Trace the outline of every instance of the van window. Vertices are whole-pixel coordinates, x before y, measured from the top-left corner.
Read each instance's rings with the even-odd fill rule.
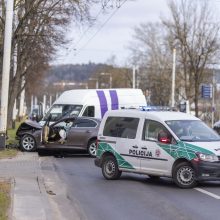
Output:
[[[82,116],[90,117],[94,117],[95,115],[95,107],[93,106],[87,106],[85,110],[84,111]]]
[[[75,115],[78,116],[82,108],[82,105],[72,105],[58,104],[54,104],[51,108],[47,113],[43,119],[44,120],[46,121],[51,114],[51,121],[56,121],[62,118],[63,117],[67,117]]]
[[[135,139],[137,131],[138,124],[139,122],[139,118],[123,117],[108,117],[106,121],[103,133],[104,136],[116,137],[132,139]]]
[[[219,141],[220,139],[218,134],[217,134],[203,122],[199,120],[169,120],[171,121],[166,121],[167,124],[180,140],[185,141],[199,142],[210,141]]]
[[[145,122],[143,132],[143,138],[141,139],[145,140],[158,141],[158,138],[159,134],[163,132],[169,134],[171,136],[169,132],[165,127],[165,126],[160,123],[156,121],[150,120],[145,120]]]

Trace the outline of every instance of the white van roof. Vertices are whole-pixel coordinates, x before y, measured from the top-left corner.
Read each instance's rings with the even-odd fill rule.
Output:
[[[192,115],[186,113],[170,111],[144,111],[133,109],[135,110],[129,110],[125,109],[127,110],[118,110],[110,111],[108,112],[108,116],[117,116],[138,117],[146,117],[151,119],[154,120],[154,119],[162,121],[177,120],[200,120],[200,119]]]
[[[69,90],[62,93],[59,97],[54,103],[55,104],[72,104],[74,99],[74,104],[81,104],[85,103],[85,101],[92,97],[97,96],[97,91],[99,91],[108,92],[112,90],[116,90],[119,97],[120,96],[134,96],[143,95],[143,92],[139,89],[135,89],[119,88],[115,89],[111,88],[113,89],[81,89]]]

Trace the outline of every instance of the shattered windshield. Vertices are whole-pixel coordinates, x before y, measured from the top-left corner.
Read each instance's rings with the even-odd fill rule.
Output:
[[[214,130],[209,127],[203,122],[199,120],[169,120],[171,121],[166,121],[167,124],[180,140],[185,141],[197,142],[210,141],[220,141],[220,137]]]
[[[60,104],[56,104],[52,106],[52,107],[47,113],[44,117],[43,119],[44,121],[48,120],[48,118],[51,114],[51,121],[56,121],[64,117],[74,116],[78,116],[82,108],[82,105],[68,105]]]

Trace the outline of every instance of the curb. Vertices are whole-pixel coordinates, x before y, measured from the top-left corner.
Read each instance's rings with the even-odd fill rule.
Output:
[[[13,176],[12,178],[10,178],[11,187],[10,192],[10,199],[11,197],[10,202],[10,206],[8,212],[8,218],[9,220],[13,220],[13,215],[12,217],[13,209],[14,198],[14,194],[15,180]]]
[[[76,200],[70,200],[68,196],[68,192],[66,184],[61,180],[56,171],[56,167],[54,163],[55,159],[51,159],[51,158],[47,161],[46,162],[46,157],[45,160],[40,160],[40,164],[42,168],[44,162],[46,167],[45,171],[43,168],[41,170],[43,178],[44,185],[46,192],[48,195],[48,199],[53,207],[54,212],[55,210],[56,219],[69,220],[71,215],[71,219],[78,220],[87,220],[87,218],[80,206],[79,202]]]

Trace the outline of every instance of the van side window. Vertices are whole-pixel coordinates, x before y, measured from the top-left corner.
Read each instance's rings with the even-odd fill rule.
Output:
[[[108,117],[106,121],[105,126],[103,131],[103,135],[105,136],[116,137],[132,139],[135,139],[137,131],[138,124],[139,122],[139,118],[123,117]]]
[[[93,117],[95,116],[95,107],[93,106],[87,106],[85,110],[84,111],[82,116]]]
[[[158,136],[159,138],[162,133],[163,135],[166,134],[171,140],[172,138],[172,137],[170,133],[165,127],[165,126],[160,123],[156,121],[150,120],[145,120],[145,122],[143,132],[143,136],[142,138],[143,140],[158,141]]]

